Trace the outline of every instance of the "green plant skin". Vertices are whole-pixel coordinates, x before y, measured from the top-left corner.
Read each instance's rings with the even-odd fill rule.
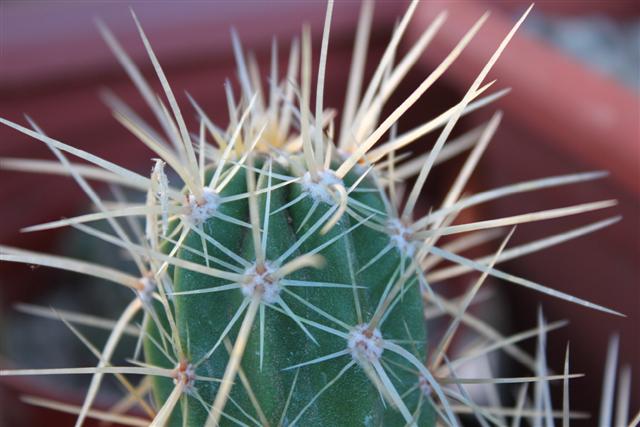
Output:
[[[306,325],[318,344],[313,342],[291,318],[267,306],[265,311],[263,363],[260,368],[260,323],[258,315],[252,328],[241,366],[270,425],[288,425],[353,358],[350,354],[319,363],[289,370],[285,368],[345,349],[347,340]],[[355,283],[366,288],[357,290],[362,316],[365,322],[370,319],[388,283],[398,276],[402,257],[395,249],[364,271],[357,271],[389,243],[389,236],[361,224],[321,251],[326,264],[319,269],[306,268],[289,275],[288,279],[347,284]],[[404,419],[390,403],[383,404],[379,393],[362,368],[357,364],[342,375],[340,379],[310,405],[295,424],[302,426],[406,425]],[[239,289],[222,292],[175,296],[175,316],[184,353],[191,362],[199,361],[218,339],[245,297]],[[405,291],[382,325],[381,330],[384,339],[397,340],[420,360],[424,360],[426,336],[422,312],[423,308],[416,279],[405,284]],[[300,226],[314,202],[308,197],[288,208],[270,216],[266,252],[266,260],[275,260],[311,228],[330,207],[322,202],[304,226]],[[351,326],[359,325],[353,289],[308,287],[284,288]],[[212,217],[203,224],[205,233],[252,263],[255,256],[250,229]],[[241,380],[237,376],[220,425],[236,425],[230,418],[250,422],[240,408],[258,419]],[[170,271],[176,292],[216,287],[230,282],[177,267]],[[393,371],[392,379],[400,395],[417,384],[418,378],[409,363],[385,350],[382,358]],[[190,397],[186,408],[176,407],[170,421],[171,426],[203,426],[208,415],[198,399]],[[317,230],[289,259],[308,252],[356,224],[358,220],[345,214],[325,236]],[[222,379],[229,358],[223,343],[197,370],[198,375]],[[280,295],[297,316],[340,330],[344,330],[282,290]],[[291,184],[270,192],[270,213],[296,198],[304,189],[298,184]],[[247,198],[220,205],[220,212],[245,222],[250,222]],[[172,363],[147,339],[145,343],[145,356],[148,363],[173,368]],[[241,170],[222,191],[221,196],[245,193],[247,189],[246,173]],[[377,192],[352,193],[353,198],[380,212],[385,212],[384,203]],[[153,380],[153,392],[159,407],[167,399],[174,385],[166,378]],[[214,401],[219,382],[196,381],[195,385],[204,402],[210,405]],[[417,425],[432,424],[433,414],[428,404],[421,404]],[[183,245],[202,252],[202,238],[191,231]],[[183,248],[177,254],[179,258],[205,265],[205,259]],[[209,243],[206,248],[209,255],[233,263],[222,251]],[[405,397],[411,411],[417,410],[418,390]],[[267,187],[266,166],[257,179],[258,189]],[[343,180],[347,188],[358,179],[357,168]],[[262,224],[267,197],[264,193],[258,196]],[[242,315],[227,337],[234,343]],[[149,321],[148,334],[159,342],[159,333]],[[373,180],[366,178],[358,188],[375,188]],[[283,413],[296,374],[297,378],[285,415]],[[274,164],[273,173],[291,173]],[[271,186],[281,182],[274,177]]]

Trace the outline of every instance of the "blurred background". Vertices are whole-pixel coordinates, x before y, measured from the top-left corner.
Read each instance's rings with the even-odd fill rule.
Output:
[[[597,412],[607,340],[614,331],[621,335],[620,362],[633,365],[632,409],[640,407],[640,193],[640,9],[635,1],[540,1],[490,74],[497,88],[512,87],[510,95],[460,122],[458,132],[486,121],[497,108],[506,115],[471,184],[473,191],[546,176],[593,170],[608,170],[611,176],[598,182],[532,193],[483,206],[471,213],[477,220],[616,197],[620,205],[610,211],[519,227],[511,244],[532,240],[616,214],[624,215],[623,221],[605,230],[507,264],[505,270],[625,313],[627,318],[617,318],[501,283],[493,284],[500,291],[501,324],[495,326],[505,333],[534,327],[539,304],[549,320],[569,319],[570,325],[549,335],[549,364],[560,371],[566,343],[571,341],[572,371],[588,374],[572,384],[572,407]],[[189,1],[72,2],[68,1],[0,1],[0,117],[26,124],[23,114],[28,113],[50,136],[145,174],[151,169],[150,153],[114,120],[99,94],[108,87],[145,119],[151,121],[151,114],[97,31],[94,19],[104,20],[157,91],[161,91],[129,13],[129,5],[135,10],[194,130],[197,122],[184,94],[188,90],[218,124],[226,125],[225,77],[236,83],[229,28],[237,28],[245,49],[254,51],[264,73],[267,68],[272,35],[281,43],[280,68],[285,67],[289,43],[306,21],[312,26],[314,45],[319,45],[325,2]],[[396,106],[442,59],[461,36],[486,9],[493,13],[479,34],[443,78],[401,119],[400,130],[410,128],[447,109],[460,99],[496,46],[528,4],[520,1],[455,1],[424,1],[419,7],[400,50],[406,51],[440,10],[447,9],[450,17],[389,105]],[[12,309],[19,301],[66,307],[69,289],[80,303],[75,309],[109,315],[109,304],[120,305],[122,295],[104,296],[104,285],[83,286],[76,276],[20,265],[0,265],[0,363],[9,366],[62,366],[81,362],[60,360],[70,334],[62,327],[42,335],[44,320],[34,321]],[[44,251],[69,253],[111,260],[118,256],[106,250],[85,248],[85,241],[64,231],[20,234],[22,227],[88,211],[85,197],[68,178],[0,171],[1,243]],[[40,425],[44,415],[51,425],[67,425],[73,418],[51,418],[51,413],[15,405],[18,392],[51,396],[77,402],[82,389],[36,378],[4,380],[0,385],[0,425]],[[335,7],[328,60],[326,104],[340,108],[346,84],[360,2],[338,2]],[[407,2],[377,2],[367,68],[370,76]],[[0,157],[53,158],[44,145],[0,126]],[[435,174],[423,210],[447,188],[456,165]],[[434,138],[426,138],[418,146],[426,151]]]

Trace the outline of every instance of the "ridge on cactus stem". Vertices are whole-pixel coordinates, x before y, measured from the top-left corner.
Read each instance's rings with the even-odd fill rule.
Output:
[[[395,131],[398,121],[448,69],[482,27],[489,15],[481,16],[443,60],[387,117],[383,108],[447,19],[440,13],[403,57],[398,48],[419,2],[413,0],[399,22],[369,82],[363,78],[374,5],[363,1],[343,112],[325,107],[324,102],[333,3],[328,1],[318,65],[312,63],[310,29],[304,26],[300,39],[292,40],[285,72],[278,69],[279,45],[274,41],[266,92],[256,63],[245,54],[237,32],[231,32],[240,92],[228,81],[225,86],[230,123],[225,127],[214,124],[192,95],[188,98],[201,126],[191,129],[135,13],[132,17],[165,94],[158,98],[113,34],[100,22],[98,28],[152,111],[163,132],[142,120],[112,93],[104,96],[117,121],[155,153],[148,177],[47,136],[31,118],[28,127],[0,118],[0,122],[45,144],[58,160],[5,159],[4,168],[71,176],[95,206],[96,212],[28,227],[27,233],[69,226],[124,251],[137,268],[135,275],[98,263],[1,246],[1,261],[47,266],[100,278],[131,290],[131,301],[114,323],[72,313],[22,305],[18,309],[32,314],[62,320],[98,359],[93,367],[1,370],[0,376],[85,374],[92,377],[83,402],[77,406],[26,396],[29,403],[77,414],[77,427],[89,418],[129,425],[174,426],[264,425],[269,426],[395,426],[460,425],[460,415],[471,412],[482,425],[503,423],[505,416],[559,416],[539,402],[548,394],[548,381],[563,380],[566,392],[571,375],[566,362],[564,374],[550,375],[545,358],[545,334],[562,326],[565,322],[546,323],[540,313],[539,327],[507,338],[468,312],[489,276],[589,308],[619,315],[616,311],[497,269],[497,264],[594,232],[620,220],[614,217],[511,248],[507,245],[517,225],[605,209],[616,203],[605,200],[468,223],[455,221],[465,209],[510,195],[592,181],[607,175],[599,171],[536,179],[469,195],[464,190],[503,117],[499,111],[484,125],[453,139],[450,134],[461,117],[506,95],[508,88],[487,94],[496,81],[485,83],[490,71],[532,8],[527,9],[496,49],[460,101],[439,116],[400,135]],[[476,404],[464,387],[469,384],[535,383],[537,400],[527,409],[523,391],[517,407],[488,407]],[[500,349],[533,372],[528,378],[463,378],[457,373],[461,364]],[[444,200],[425,215],[416,215],[416,207],[434,166],[471,149]],[[105,375],[113,375],[128,393],[110,412],[94,408]],[[440,293],[434,283],[476,271],[480,275],[459,300]],[[144,201],[104,201],[89,181],[103,181],[144,195]],[[434,130],[440,132],[430,152],[413,158],[398,152]],[[449,351],[463,323],[483,342],[461,354]],[[111,362],[124,334],[134,334],[138,340],[127,365],[115,366]],[[75,325],[108,325],[109,337],[103,345],[92,343],[77,329]],[[464,255],[466,250],[499,237],[503,240],[496,252],[475,259]],[[449,326],[438,340],[424,324],[429,315],[451,317]],[[532,358],[519,347],[520,341],[538,336],[538,355]],[[565,419],[583,417],[566,406],[559,413]],[[90,225],[102,219],[109,223],[106,231]],[[90,164],[70,162],[68,154]],[[315,87],[311,72],[317,65]],[[340,130],[334,127],[340,114]]]

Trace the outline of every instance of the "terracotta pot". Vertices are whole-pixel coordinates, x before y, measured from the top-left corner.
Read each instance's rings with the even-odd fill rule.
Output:
[[[513,244],[556,233],[608,216],[623,215],[624,220],[611,228],[509,264],[509,271],[625,313],[629,318],[623,319],[596,312],[555,299],[542,297],[528,290],[507,287],[519,330],[531,327],[535,318],[536,300],[543,304],[547,316],[554,320],[565,318],[571,321],[570,327],[550,337],[549,350],[552,365],[560,369],[566,341],[571,341],[573,371],[587,373],[571,397],[576,409],[595,411],[599,404],[602,371],[609,334],[621,332],[621,363],[640,364],[639,331],[640,281],[640,221],[640,105],[638,94],[561,52],[527,32],[526,26],[516,35],[486,79],[497,79],[497,86],[513,88],[512,92],[496,104],[505,111],[504,120],[482,163],[481,181],[487,188],[547,176],[591,170],[608,170],[611,176],[603,181],[550,191],[543,191],[503,200],[490,205],[490,218],[610,198],[619,199],[619,206],[607,212],[519,227]],[[463,94],[512,26],[516,18],[529,5],[522,2],[434,1],[421,3],[411,28],[413,41],[438,12],[447,8],[449,17],[422,63],[426,70],[435,67],[474,22],[488,9],[492,10],[491,16],[463,54],[445,75],[448,85]],[[638,10],[631,7],[633,2],[540,2],[540,9],[552,13],[592,12],[592,7],[601,11],[632,9],[626,16],[637,16]],[[488,117],[486,112],[473,115],[470,121],[478,123]],[[634,393],[631,407],[640,406],[640,394]],[[634,369],[633,383],[640,383],[639,369]]]

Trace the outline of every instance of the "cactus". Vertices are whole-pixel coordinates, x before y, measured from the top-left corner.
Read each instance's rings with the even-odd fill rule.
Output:
[[[460,211],[473,205],[515,193],[592,180],[604,175],[597,172],[546,178],[461,198],[464,186],[502,118],[499,112],[484,126],[453,140],[448,139],[459,117],[500,97],[504,92],[479,98],[492,84],[480,86],[528,11],[511,30],[460,102],[444,114],[403,135],[396,136],[393,126],[459,55],[487,17],[480,18],[438,68],[382,122],[382,107],[446,18],[440,14],[409,53],[394,66],[395,51],[417,4],[413,2],[400,22],[363,96],[359,97],[372,5],[365,1],[339,136],[334,134],[333,111],[324,109],[323,98],[332,3],[328,3],[313,112],[311,108],[311,42],[309,29],[304,29],[300,43],[293,41],[286,77],[281,79],[273,61],[267,98],[235,34],[233,39],[241,91],[239,102],[228,85],[230,124],[226,130],[216,127],[192,98],[201,126],[196,138],[189,132],[168,82],[137,19],[136,23],[167,97],[169,108],[156,98],[110,32],[101,24],[104,37],[125,65],[167,133],[161,137],[112,98],[116,118],[158,155],[150,179],[50,138],[32,122],[32,130],[2,119],[3,123],[44,142],[62,162],[60,170],[76,180],[101,212],[32,227],[31,231],[71,225],[96,238],[125,249],[140,269],[139,278],[95,264],[3,247],[4,261],[40,264],[97,276],[131,288],[136,295],[115,325],[94,369],[3,371],[2,375],[73,373],[92,373],[93,379],[83,405],[77,408],[79,426],[89,414],[104,374],[116,374],[155,426],[278,425],[328,426],[433,425],[438,417],[450,425],[459,424],[451,400],[476,408],[464,394],[445,387],[441,375],[455,375],[444,356],[467,308],[488,275],[596,309],[614,311],[495,269],[495,263],[597,230],[616,221],[617,217],[505,251],[510,232],[496,253],[476,261],[438,244],[440,237],[568,215],[609,207],[615,202],[604,201],[467,224],[451,225]],[[473,150],[442,205],[420,218],[413,213],[432,166],[472,145]],[[113,367],[109,361],[125,327],[141,312],[143,317],[140,337],[144,359],[137,353],[133,366]],[[147,203],[108,208],[88,183],[87,178],[104,180],[144,191]],[[483,273],[457,306],[435,292],[429,283],[472,270]],[[425,326],[423,299],[452,315],[452,324],[438,343],[431,342]],[[402,162],[396,151],[441,126],[442,130],[432,150],[421,158]],[[148,376],[155,406],[151,408],[122,373]],[[145,233],[134,240],[117,219],[123,217],[144,217]],[[109,221],[113,235],[85,225],[98,218]],[[415,175],[417,180],[402,204],[400,193],[404,180]],[[440,258],[459,264],[457,273],[445,268],[431,271]],[[98,167],[79,166],[68,161],[64,152],[79,156]],[[177,175],[184,188],[172,186],[164,167],[168,165]],[[31,163],[31,169],[52,172],[52,167]],[[498,340],[499,348],[513,345]]]

